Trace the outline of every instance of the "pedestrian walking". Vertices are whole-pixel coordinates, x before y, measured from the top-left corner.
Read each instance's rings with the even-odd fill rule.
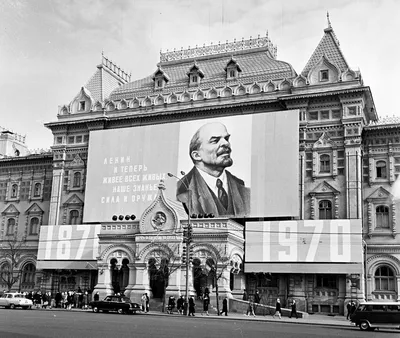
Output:
[[[346,307],[347,309],[347,315],[346,319],[349,320],[351,313],[351,302],[348,302]]]
[[[173,310],[175,306],[175,298],[174,296],[170,296],[168,302],[167,312],[170,314],[174,313],[173,312]]]
[[[291,313],[289,317],[290,319],[293,316],[297,317],[295,318],[298,319],[297,308],[296,301],[293,299],[291,306]]]
[[[275,315],[278,314],[280,320],[281,318],[281,305],[280,300],[281,299],[277,298],[275,310],[275,312],[273,316],[274,319],[275,317]]]
[[[248,307],[247,309],[246,316],[248,316],[253,315],[251,316],[256,317],[254,310],[254,305],[251,299],[248,303]]]
[[[190,296],[189,301],[189,309],[188,316],[196,316],[194,315],[195,311],[195,303],[193,297],[194,296]]]
[[[177,309],[179,314],[183,315],[184,305],[184,298],[182,294],[178,299],[177,302]]]
[[[221,316],[224,312],[226,317],[227,315],[228,317],[228,300],[226,296],[223,301],[222,312],[221,310],[220,314]]]
[[[203,309],[202,316],[205,312],[206,315],[209,315],[208,311],[210,299],[208,294],[206,294],[208,293],[204,294],[203,299]]]
[[[351,303],[350,314],[350,320],[351,318],[351,317],[354,313],[356,310],[356,303],[354,302]]]
[[[150,301],[149,297],[147,293],[145,293],[146,301],[146,312],[149,312],[149,301]]]
[[[145,313],[147,312],[146,307],[146,303],[147,299],[145,294],[143,294],[141,298],[141,306],[142,312],[146,312]]]

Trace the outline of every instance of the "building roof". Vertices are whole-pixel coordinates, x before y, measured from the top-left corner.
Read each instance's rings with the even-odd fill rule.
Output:
[[[306,77],[311,69],[324,57],[328,60],[333,64],[342,72],[346,71],[349,67],[340,48],[340,44],[329,22],[329,27],[324,30],[324,35],[316,48],[310,58],[306,65],[301,74]]]
[[[197,49],[174,52],[162,53],[160,62],[157,66],[162,68],[163,72],[168,76],[169,81],[161,91],[154,88],[153,74],[141,79],[133,81],[121,86],[113,91],[110,96],[110,100],[119,100],[125,98],[139,97],[149,95],[154,92],[167,93],[174,91],[183,91],[190,88],[189,83],[188,73],[195,64],[199,67],[204,75],[199,86],[194,89],[200,88],[223,87],[227,84],[226,67],[233,57],[241,69],[240,76],[236,79],[228,81],[237,81],[238,83],[255,82],[265,82],[271,80],[293,79],[297,74],[291,65],[287,62],[276,60],[276,49],[271,43],[268,38],[259,38],[253,40],[252,44],[247,40],[243,40],[239,46],[237,42],[224,44],[213,48],[206,46]]]

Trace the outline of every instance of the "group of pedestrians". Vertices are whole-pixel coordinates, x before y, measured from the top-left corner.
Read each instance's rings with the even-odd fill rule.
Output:
[[[31,300],[36,308],[41,308],[45,309],[58,308],[72,309],[73,308],[88,309],[90,300],[90,295],[87,289],[83,292],[79,287],[77,290],[73,290],[62,292],[59,291],[54,293],[50,292],[43,292],[39,290],[38,291],[24,292],[25,297]]]
[[[351,315],[355,312],[356,308],[356,303],[354,301],[350,301],[350,303],[349,301],[346,307],[347,309],[347,314],[346,319],[349,320],[351,319]]]

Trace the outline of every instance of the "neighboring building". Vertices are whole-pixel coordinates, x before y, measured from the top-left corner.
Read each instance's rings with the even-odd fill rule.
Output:
[[[53,160],[51,152],[21,156],[10,156],[0,159],[0,246],[0,272],[6,280],[4,273],[12,265],[15,272],[21,270],[21,277],[13,286],[13,290],[32,291],[40,287],[43,280],[41,273],[36,273],[36,266],[40,227],[48,224],[52,180]],[[8,244],[9,240],[17,251],[17,260],[14,264],[4,257],[12,254]],[[3,279],[0,279],[0,289],[7,290],[8,288]]]
[[[28,150],[25,141],[25,136],[20,135],[0,126],[0,159],[5,157],[24,156],[28,154]]]
[[[400,170],[400,120],[396,118],[385,118],[376,123],[372,123],[364,128],[363,133],[363,202],[363,218],[364,222],[363,233],[365,241],[366,257],[366,299],[371,300],[399,301],[400,297],[400,242],[398,234],[399,228],[399,220],[397,216],[399,212],[400,184],[399,178]]]
[[[163,53],[154,73],[144,79],[131,81],[130,75],[103,56],[96,72],[70,103],[59,108],[57,121],[45,124],[54,134],[51,199],[47,200],[48,226],[41,229],[37,267],[48,279],[40,286],[54,292],[80,288],[95,289],[103,294],[123,292],[136,301],[146,291],[155,299],[163,295],[164,281],[157,272],[163,260],[168,259],[171,271],[167,294],[185,293],[185,272],[181,265],[183,230],[189,222],[193,227],[193,257],[189,274],[189,291],[200,293],[208,286],[213,295],[216,286],[206,272],[213,264],[225,269],[218,283],[220,294],[240,298],[245,288],[251,296],[258,288],[263,304],[274,304],[278,296],[286,307],[291,299],[297,300],[299,310],[344,314],[346,302],[365,298],[395,300],[400,298],[400,244],[396,238],[397,231],[395,188],[399,124],[376,125],[377,116],[370,88],[364,85],[360,72],[351,69],[345,59],[330,23],[321,40],[301,73],[297,74],[290,64],[276,59],[277,50],[268,37]],[[218,213],[190,219],[175,195],[176,180],[167,176],[194,165],[187,158],[187,146],[181,156],[180,145],[184,132],[194,134],[196,123],[215,119],[227,124],[233,139],[241,132],[240,139],[232,150],[237,165],[238,154],[249,154],[248,162],[243,159],[239,182],[251,185],[251,212],[234,212],[240,208],[230,199],[225,214],[211,192],[205,203],[218,205]],[[190,211],[197,207],[192,186],[183,178],[175,178],[189,190],[184,207]],[[276,188],[262,190],[261,185]]]

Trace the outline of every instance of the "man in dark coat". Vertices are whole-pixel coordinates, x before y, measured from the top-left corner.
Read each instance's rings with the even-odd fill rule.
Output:
[[[243,181],[235,176],[225,169],[234,163],[230,156],[231,150],[231,146],[229,140],[230,136],[227,131],[226,127],[220,123],[207,123],[196,132],[191,141],[189,150],[190,156],[194,164],[194,168],[184,177],[178,182],[177,195],[177,199],[184,204],[188,212],[201,215],[212,214],[215,216],[226,215],[244,216],[250,214],[250,189],[246,187]]]
[[[351,302],[348,302],[346,307],[347,309],[347,315],[346,319],[349,320],[351,313]]]
[[[297,317],[295,318],[298,319],[297,308],[296,302],[294,299],[291,305],[291,313],[289,317],[290,319],[293,316]]]
[[[195,304],[193,296],[190,296],[189,301],[189,309],[188,316],[196,316],[194,315],[195,311]]]
[[[180,298],[178,298],[177,303],[177,307],[178,313],[183,314],[184,306],[184,298],[181,294]]]
[[[224,312],[226,317],[227,315],[228,317],[228,299],[226,296],[223,301],[222,312],[221,310],[220,314],[221,316]]]

